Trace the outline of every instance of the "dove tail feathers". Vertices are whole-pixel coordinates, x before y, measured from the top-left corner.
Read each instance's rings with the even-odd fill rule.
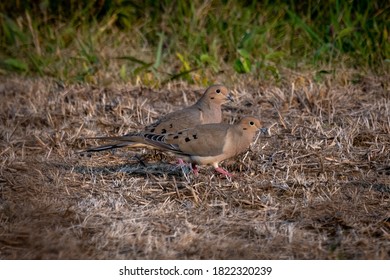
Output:
[[[136,145],[138,143],[132,143],[126,142],[128,143],[123,142],[125,143],[121,143],[109,144],[96,147],[93,147],[82,151],[81,153],[88,152],[97,152],[114,149],[123,147]]]
[[[161,134],[163,135],[158,134],[146,133],[142,135],[142,143],[155,147],[155,148],[169,151],[179,155],[186,155],[188,154],[182,152],[178,146],[179,145],[167,143],[166,140],[167,135]]]

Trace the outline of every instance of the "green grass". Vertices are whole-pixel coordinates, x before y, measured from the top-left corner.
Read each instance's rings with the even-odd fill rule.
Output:
[[[302,4],[291,1],[214,1],[166,1],[70,1],[67,7],[55,1],[46,0],[34,2],[24,1],[6,1],[0,5],[0,74],[18,73],[28,75],[49,76],[62,81],[73,82],[108,83],[115,81],[140,81],[148,85],[156,85],[180,78],[191,83],[208,84],[221,72],[246,75],[252,75],[257,78],[280,80],[284,68],[292,69],[313,68],[319,71],[332,71],[340,67],[354,68],[360,71],[388,72],[390,62],[389,23],[390,5],[383,1],[308,1]]]

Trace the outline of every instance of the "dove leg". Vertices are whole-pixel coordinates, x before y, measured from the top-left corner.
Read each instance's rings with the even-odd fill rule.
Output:
[[[182,168],[184,167],[188,167],[188,164],[181,159],[180,158],[176,161],[178,161],[178,166]]]
[[[193,172],[196,177],[198,174],[199,169],[198,168],[196,164],[194,163],[192,163],[191,166]]]
[[[181,169],[185,177],[187,178],[187,175],[190,171],[189,165],[183,161],[183,160],[179,158],[178,160],[177,158],[178,163],[177,164]]]
[[[220,173],[228,177],[233,177],[233,175],[224,169],[220,167],[216,167],[215,170],[216,171],[219,173]]]
[[[190,165],[193,172],[196,177],[198,174],[199,169],[198,168],[196,164],[195,163],[191,163],[191,165]],[[179,157],[178,161],[178,165],[181,167],[187,167],[189,164],[186,163],[181,159]]]
[[[189,165],[189,164],[185,162],[180,158],[176,161],[178,161],[178,166],[183,167],[188,167]]]

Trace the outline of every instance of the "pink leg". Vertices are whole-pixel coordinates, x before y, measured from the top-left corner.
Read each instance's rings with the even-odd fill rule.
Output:
[[[182,159],[180,157],[178,160],[178,165],[181,166],[186,165]]]
[[[215,168],[215,172],[216,171],[226,176],[231,178],[232,176],[233,178],[233,174],[230,173],[224,169],[220,167],[216,167],[218,168]]]
[[[198,170],[199,170],[196,164],[194,163],[191,164],[192,170],[195,176],[198,176]]]
[[[191,168],[195,176],[199,175],[198,174],[198,170],[199,170],[196,164],[194,163],[192,163],[191,166]],[[183,161],[183,160],[179,158],[178,161],[178,165],[181,167],[186,167],[189,165]]]

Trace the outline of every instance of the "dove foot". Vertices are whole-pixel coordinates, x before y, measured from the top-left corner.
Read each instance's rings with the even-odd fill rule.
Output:
[[[224,169],[220,167],[218,167],[214,169],[216,170],[214,171],[218,171],[217,172],[230,178],[233,177],[233,174],[230,173]]]
[[[195,176],[198,176],[198,172],[199,170],[197,165],[193,163],[192,162],[191,167],[193,172]]]
[[[178,159],[178,164],[180,168],[181,166],[182,170],[184,167],[188,167],[190,165],[191,167],[191,169],[196,177],[198,174],[198,170],[199,172],[198,166],[194,163],[189,164],[185,163],[182,159]]]

